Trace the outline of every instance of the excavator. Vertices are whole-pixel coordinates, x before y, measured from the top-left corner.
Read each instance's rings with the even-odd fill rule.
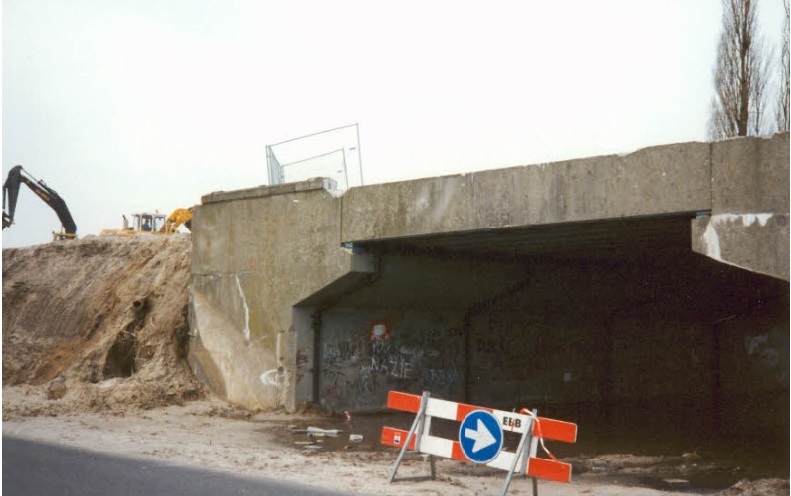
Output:
[[[54,189],[50,188],[43,180],[37,180],[19,165],[17,165],[11,169],[3,186],[3,212],[2,229],[9,227],[14,223],[14,218],[19,191],[20,183],[24,183],[51,208],[55,211],[62,225],[62,232],[53,232],[53,240],[65,240],[76,239],[76,226],[65,202]]]
[[[167,218],[164,225],[160,228],[159,232],[169,233],[168,234],[176,232],[180,226],[184,225],[186,228],[191,230],[191,222],[193,214],[193,208],[188,209],[180,208],[175,209]]]

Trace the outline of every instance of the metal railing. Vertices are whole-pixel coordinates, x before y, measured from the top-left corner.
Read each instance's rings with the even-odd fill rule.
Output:
[[[273,185],[304,180],[314,177],[329,177],[335,181],[339,189],[345,190],[352,186],[364,185],[360,146],[359,123],[354,123],[278,142],[266,146],[267,169],[269,185]],[[351,161],[353,176],[350,181],[349,159]],[[356,160],[356,172],[353,167]]]

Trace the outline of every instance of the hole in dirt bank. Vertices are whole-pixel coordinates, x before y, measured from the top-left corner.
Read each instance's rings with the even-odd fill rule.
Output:
[[[105,361],[103,369],[103,378],[108,379],[116,377],[130,377],[136,371],[135,360],[137,349],[137,341],[134,335],[126,332],[122,332],[118,336],[108,352]]]
[[[148,309],[148,297],[141,297],[136,299],[132,302],[132,309],[136,312],[142,312]]]
[[[132,307],[134,314],[132,320],[126,325],[124,330],[119,332],[113,344],[107,353],[102,371],[104,380],[119,377],[129,377],[137,371],[138,346],[137,337],[137,332],[143,327],[149,305],[146,297],[133,300]]]

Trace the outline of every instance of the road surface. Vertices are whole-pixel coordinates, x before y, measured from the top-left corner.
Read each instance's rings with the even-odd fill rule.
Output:
[[[184,495],[197,496],[274,496],[278,495],[301,496],[339,496],[346,493],[324,491],[316,487],[304,486],[265,478],[266,473],[259,478],[238,476],[228,472],[211,471],[188,468],[146,459],[125,458],[28,441],[4,435],[2,442],[2,491],[4,496],[52,495],[65,496],[180,496]]]

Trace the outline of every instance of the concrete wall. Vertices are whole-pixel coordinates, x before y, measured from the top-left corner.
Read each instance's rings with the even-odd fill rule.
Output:
[[[218,394],[233,402],[252,407],[295,406],[296,330],[292,321],[292,305],[351,271],[352,254],[341,247],[338,224],[340,204],[326,189],[323,179],[302,183],[207,195],[197,209],[193,221],[192,273],[190,325],[192,334],[190,361],[194,371]]]
[[[334,410],[381,411],[386,402],[388,391],[392,389],[404,391],[431,391],[440,398],[462,398],[464,393],[464,343],[461,325],[461,315],[453,312],[421,312],[410,309],[384,308],[375,311],[355,308],[338,308],[324,314],[321,332],[320,403],[323,407]],[[387,331],[378,336],[375,331],[380,326]]]
[[[380,411],[386,403],[386,393],[391,389],[420,392],[427,390],[446,398],[464,399],[465,343],[462,327],[466,310],[513,286],[521,276],[518,264],[506,261],[474,260],[427,256],[377,255],[376,267],[370,278],[345,294],[341,300],[312,298],[303,302],[298,311],[307,310],[312,320],[312,339],[301,340],[297,352],[303,359],[298,373],[305,377],[301,383],[309,383],[311,374],[319,376],[315,391],[302,390],[297,402],[313,400],[331,410]],[[376,334],[374,326],[381,326],[387,332]]]
[[[788,134],[768,140],[749,139],[713,145],[694,143],[649,148],[624,156],[609,156],[350,189],[341,199],[331,195],[324,180],[206,195],[193,218],[193,272],[191,298],[191,366],[217,394],[245,406],[295,408],[302,402],[319,402],[328,407],[369,409],[384,405],[383,389],[396,385],[416,392],[428,385],[451,397],[490,401],[578,403],[606,396],[626,400],[636,394],[657,396],[693,390],[687,374],[705,374],[714,359],[703,351],[710,327],[695,318],[695,302],[708,308],[721,298],[731,307],[742,302],[729,297],[735,278],[716,279],[715,275],[726,266],[692,264],[692,272],[667,269],[688,264],[689,246],[672,247],[670,259],[655,253],[619,253],[607,258],[503,258],[469,255],[355,252],[357,241],[411,239],[438,233],[490,233],[504,227],[550,226],[601,220],[715,212],[713,205],[740,205],[731,195],[749,194],[739,189],[713,187],[732,166],[749,178],[752,165],[759,164],[765,195],[780,198],[769,207],[788,213],[788,185],[777,180],[788,173]],[[389,343],[375,343],[370,337],[371,321],[391,321],[393,335]],[[789,254],[787,241],[765,245],[767,259],[772,267]],[[437,341],[452,340],[459,328],[465,329],[462,348],[445,347],[436,365]],[[687,279],[715,280],[728,290],[724,296],[687,283]],[[654,376],[643,373],[644,355],[655,361]],[[774,298],[787,288],[787,282],[763,290]],[[660,361],[682,342],[689,346],[675,350],[678,362]],[[464,381],[452,380],[462,356]],[[785,320],[774,318],[771,328],[788,329]],[[608,361],[591,360],[592,352],[612,357]],[[741,265],[760,272],[754,258]],[[759,208],[745,200],[743,211]],[[766,271],[782,278],[783,268]],[[529,348],[534,342],[546,344],[546,348]],[[690,350],[700,350],[699,356],[683,355]],[[566,392],[552,400],[548,392]],[[667,353],[650,355],[665,346]]]

